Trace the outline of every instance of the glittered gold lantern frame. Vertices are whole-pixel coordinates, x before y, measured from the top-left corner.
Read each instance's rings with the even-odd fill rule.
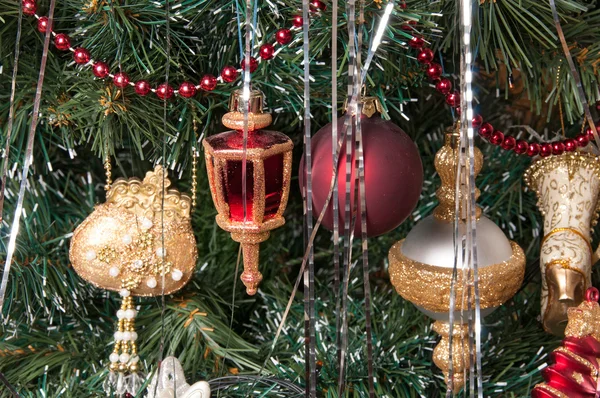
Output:
[[[230,102],[230,112],[223,116],[222,122],[225,126],[234,130],[206,138],[203,142],[205,150],[206,164],[212,198],[218,213],[215,220],[220,227],[231,234],[232,239],[242,244],[244,268],[241,278],[250,296],[255,294],[262,279],[262,275],[259,271],[259,244],[269,238],[270,231],[283,225],[285,221],[283,214],[288,201],[291,175],[293,142],[286,136],[277,132],[260,130],[270,125],[272,119],[270,114],[263,113],[263,94],[259,91],[252,91],[248,104],[249,108],[248,119],[249,141],[245,154],[246,168],[248,172],[246,184],[246,196],[251,205],[251,212],[244,211],[244,217],[233,217],[232,212],[232,199],[228,192],[232,184],[243,181],[231,181],[233,172],[238,173],[244,159],[244,152],[238,144],[244,125],[244,115],[241,97],[241,91],[237,90],[232,95]],[[282,156],[281,175],[274,176],[281,179],[281,194],[276,211],[266,214],[267,174],[265,162],[278,155]],[[259,138],[260,142],[253,146],[252,141]],[[237,145],[229,145],[234,141]]]

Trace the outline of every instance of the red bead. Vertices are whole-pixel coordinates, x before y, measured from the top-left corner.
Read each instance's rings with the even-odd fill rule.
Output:
[[[600,297],[600,293],[597,288],[593,287],[591,287],[587,289],[586,294],[586,301],[591,302],[598,302],[598,301]]]
[[[582,148],[587,146],[589,142],[589,140],[586,134],[581,134],[576,137],[577,145]]]
[[[264,60],[269,60],[273,58],[274,56],[275,49],[273,45],[272,44],[266,43],[261,46],[259,51],[260,57]]]
[[[282,45],[286,45],[292,41],[292,34],[290,29],[284,28],[283,29],[279,29],[276,33],[275,38],[278,43]]]
[[[321,11],[325,11],[326,9],[326,5],[320,0],[312,0],[310,1],[311,9],[312,7],[315,11],[317,10]]]
[[[160,99],[165,100],[169,99],[174,95],[174,91],[172,87],[166,83],[162,83],[164,84],[159,85],[156,90],[156,94]]]
[[[208,91],[212,91],[216,88],[217,84],[217,80],[213,75],[207,74],[202,77],[200,81],[200,86],[202,90]]]
[[[417,56],[418,63],[419,62],[423,64],[429,64],[433,60],[434,54],[432,50],[428,48],[423,48],[419,53]]]
[[[231,66],[226,66],[222,69],[221,74],[222,80],[228,83],[230,83],[236,80],[238,73],[235,67]]]
[[[430,63],[427,68],[426,71],[427,75],[430,79],[434,80],[438,79],[441,75],[443,71],[441,65],[437,63]]]
[[[101,61],[96,61],[98,62],[95,62],[92,69],[95,76],[99,78],[105,78],[109,75],[110,71],[109,67],[106,63]]]
[[[529,145],[525,140],[518,140],[514,148],[515,153],[519,154],[523,154],[527,152]]]
[[[504,135],[501,131],[497,130],[495,131],[494,131],[490,138],[490,142],[495,145],[499,145],[503,143],[504,139]]]
[[[407,6],[406,2],[401,2],[399,5],[400,8],[402,9],[406,9],[407,7]]]
[[[540,156],[545,157],[551,156],[553,151],[552,144],[548,143],[545,143],[541,145],[540,150]]]
[[[483,123],[483,119],[481,115],[477,114],[472,118],[472,124],[473,128],[480,128]]]
[[[145,80],[140,80],[135,83],[135,91],[138,95],[143,96],[147,95],[151,90],[151,87],[149,82]]]
[[[43,16],[38,19],[37,28],[40,33],[46,33],[48,26],[48,22],[49,22],[47,17]]]
[[[421,37],[413,36],[409,41],[408,43],[411,48],[418,49],[422,48],[424,44],[424,40]]]
[[[401,29],[408,32],[414,30],[414,26],[418,25],[417,24],[417,21],[413,20],[411,20],[406,23],[401,25]]]
[[[540,150],[540,145],[536,143],[530,143],[527,150],[527,155],[531,157],[533,157],[539,154]]]
[[[455,106],[454,110],[458,116],[460,116],[462,112],[462,110],[460,106],[456,107]]]
[[[195,85],[189,82],[182,82],[178,90],[179,95],[185,98],[189,98],[194,96],[196,94],[197,90]]]
[[[294,27],[299,28],[303,26],[303,18],[301,15],[297,15],[293,17],[292,23]]]
[[[73,54],[74,59],[77,64],[85,64],[89,62],[91,58],[90,52],[86,49],[81,47],[77,47],[79,48],[76,48]]]
[[[479,134],[483,137],[487,139],[489,139],[493,133],[495,131],[494,130],[493,126],[489,123],[483,123],[479,129]]]
[[[594,135],[591,129],[589,128],[587,128],[586,131],[587,136],[589,141],[593,141],[595,140]],[[600,134],[600,126],[598,125],[596,125],[596,132],[599,136]]]
[[[503,142],[501,143],[501,147],[505,150],[512,150],[516,145],[516,140],[514,137],[510,136],[506,135],[508,136],[504,136]]]
[[[564,141],[564,149],[568,152],[572,152],[576,150],[577,148],[577,141],[574,139],[570,138],[565,140]]]
[[[460,104],[460,95],[457,90],[453,92],[446,95],[446,103],[452,107],[458,107]]]
[[[56,47],[60,50],[65,51],[69,49],[70,47],[70,39],[68,35],[61,33],[60,33],[55,36],[54,41]]]
[[[442,78],[437,82],[435,88],[436,86],[437,91],[438,91],[443,94],[447,94],[451,91],[452,87],[452,85],[451,81],[445,78]]]
[[[127,74],[121,72],[114,74],[113,81],[114,85],[119,88],[125,88],[129,83],[129,78]]]
[[[564,152],[565,148],[563,143],[559,141],[560,142],[556,142],[552,143],[552,154],[555,155],[560,155]]]
[[[23,6],[23,14],[31,16],[35,14],[37,10],[37,5],[35,1],[33,0],[23,0],[22,4]]]
[[[253,73],[258,67],[258,62],[254,57],[250,57],[250,63],[249,68],[251,73]],[[245,70],[245,59],[243,59],[241,63],[241,68],[244,72]]]

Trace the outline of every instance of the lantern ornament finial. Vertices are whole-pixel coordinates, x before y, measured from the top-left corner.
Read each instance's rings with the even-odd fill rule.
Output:
[[[259,259],[259,244],[268,239],[271,230],[283,225],[285,221],[283,214],[287,204],[290,184],[293,142],[282,133],[260,129],[270,126],[271,114],[263,113],[264,94],[257,90],[252,90],[247,101],[242,100],[242,90],[237,90],[232,93],[230,100],[230,112],[224,115],[222,121],[225,126],[234,130],[208,137],[202,142],[205,149],[206,164],[213,201],[218,212],[216,219],[217,223],[221,228],[230,233],[233,240],[242,244],[244,268],[241,278],[249,295],[256,294],[262,276],[258,269]],[[243,145],[244,107],[248,105],[248,132],[246,150],[246,205],[244,210],[242,165],[244,154]]]

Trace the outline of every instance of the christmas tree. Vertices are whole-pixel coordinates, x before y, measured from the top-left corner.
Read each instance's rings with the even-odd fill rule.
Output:
[[[76,273],[68,255],[74,229],[107,198],[105,181],[134,177],[141,178],[158,163],[167,169],[172,186],[182,193],[196,192],[190,215],[199,255],[189,284],[171,295],[136,299],[138,347],[144,373],[152,374],[161,358],[172,355],[180,359],[188,381],[211,380],[212,393],[224,396],[303,396],[306,383],[305,368],[303,283],[294,297],[280,336],[274,341],[306,252],[299,161],[304,150],[305,98],[303,22],[308,23],[310,74],[310,126],[312,134],[342,114],[353,47],[364,64],[387,4],[378,0],[356,2],[355,14],[348,14],[350,3],[313,0],[308,7],[309,22],[303,21],[302,2],[288,1],[219,2],[210,0],[108,1],[0,0],[0,128],[2,140],[3,200],[0,250],[6,281],[0,344],[0,397],[104,397],[120,294],[94,287]],[[522,176],[533,160],[527,153],[517,154],[518,140],[548,142],[559,136],[576,138],[588,129],[580,90],[560,41],[563,35],[593,114],[597,112],[600,53],[600,10],[595,2],[556,0],[556,10],[563,34],[557,32],[551,2],[524,0],[480,1],[473,14],[474,110],[493,126],[486,139],[475,141],[483,153],[483,168],[476,181],[481,193],[478,203],[486,215],[523,248],[527,263],[524,280],[516,295],[482,321],[482,356],[484,396],[525,397],[542,378],[541,370],[561,339],[545,332],[540,321],[540,246],[544,231],[535,193],[527,189]],[[442,397],[447,389],[442,372],[433,363],[432,352],[440,337],[431,329],[431,319],[397,294],[388,276],[388,250],[436,207],[439,182],[433,158],[444,142],[444,131],[460,118],[451,90],[438,87],[441,76],[457,89],[460,84],[460,10],[456,1],[396,1],[365,81],[364,92],[381,100],[383,116],[403,129],[417,145],[423,167],[424,182],[417,206],[402,225],[368,242],[371,321],[366,318],[360,240],[355,238],[349,277],[347,312],[346,396],[369,396],[366,324],[371,324],[375,395],[381,397]],[[242,88],[246,45],[257,62],[250,86],[263,92],[273,117],[270,129],[281,131],[294,142],[290,189],[285,226],[272,231],[269,239],[261,244],[260,269],[263,276],[257,295],[248,296],[239,279],[242,267],[241,245],[217,225],[201,141],[227,129],[221,123],[232,91]],[[337,317],[332,234],[321,227],[314,240],[317,385],[318,396],[338,396]],[[337,109],[332,111],[332,64],[337,68]],[[251,41],[247,41],[245,26],[251,26]],[[356,36],[347,24],[356,22]]]

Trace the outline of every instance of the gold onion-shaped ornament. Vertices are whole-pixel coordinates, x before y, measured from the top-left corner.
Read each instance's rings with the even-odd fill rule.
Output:
[[[107,192],[106,202],[96,206],[94,210],[74,231],[69,256],[74,269],[83,279],[100,288],[119,292],[123,300],[121,308],[117,313],[118,321],[114,349],[110,357],[110,375],[105,389],[121,394],[128,393],[136,395],[142,382],[138,375],[139,361],[136,339],[135,322],[136,313],[132,296],[155,296],[172,293],[182,288],[191,278],[197,261],[197,248],[191,225],[190,213],[191,199],[175,190],[168,189],[171,184],[166,171],[159,165],[153,171],[148,172],[143,181],[133,177],[128,180],[118,179]]]
[[[584,299],[586,289],[591,286],[591,275],[592,265],[598,261],[598,249],[594,252],[591,245],[591,233],[598,220],[600,185],[600,158],[586,152],[574,152],[540,159],[534,162],[525,173],[525,180],[529,188],[538,195],[538,207],[543,217],[544,236],[541,243],[540,258],[540,265],[542,276],[541,312],[544,329],[552,334],[563,335],[568,319],[568,308],[578,306]]]
[[[454,245],[453,236],[455,217],[455,191],[458,160],[458,132],[452,128],[447,131],[445,145],[436,153],[435,166],[443,185],[435,192],[440,203],[432,215],[427,217],[417,224],[404,239],[393,245],[389,253],[389,271],[392,284],[401,296],[416,305],[419,310],[435,320],[433,329],[443,337],[433,352],[434,363],[444,372],[447,384],[455,393],[464,386],[463,370],[469,368],[469,352],[466,337],[468,326],[459,323],[461,310],[467,310],[468,300],[460,301],[467,282],[459,271],[455,285],[456,298],[453,333],[453,378],[449,379],[449,318],[451,287],[454,262]],[[525,267],[525,257],[521,248],[514,242],[509,241],[497,225],[481,214],[481,210],[477,207],[477,247],[481,312],[483,318],[514,295],[522,283]],[[464,204],[470,194],[463,189],[459,193],[461,220],[459,230],[464,230]],[[475,148],[475,175],[481,172],[483,157],[479,148]],[[457,263],[462,264],[462,252],[458,251]],[[476,199],[481,192],[476,188]]]
[[[230,100],[230,111],[222,117],[222,123],[233,130],[207,137],[203,142],[205,150],[206,164],[212,198],[218,213],[215,220],[220,227],[231,234],[232,239],[242,244],[244,269],[241,278],[249,295],[255,295],[263,276],[259,271],[259,244],[268,239],[271,230],[281,226],[286,222],[283,215],[288,200],[291,175],[293,142],[285,135],[276,131],[262,130],[271,124],[271,115],[263,112],[264,94],[256,89],[251,92],[248,101],[242,100],[242,90],[237,90],[232,93]],[[244,106],[247,102],[248,109],[248,129],[246,153],[246,206],[244,209],[243,172],[244,152],[243,148]]]

